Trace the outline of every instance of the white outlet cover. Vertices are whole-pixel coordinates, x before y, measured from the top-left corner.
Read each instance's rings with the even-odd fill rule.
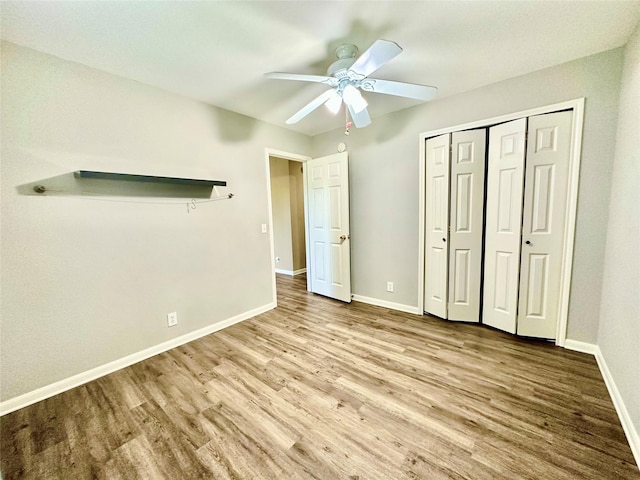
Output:
[[[178,321],[177,312],[172,312],[167,315],[168,326],[170,327],[178,324]]]

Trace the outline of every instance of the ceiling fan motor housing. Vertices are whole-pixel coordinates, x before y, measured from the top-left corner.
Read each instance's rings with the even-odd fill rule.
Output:
[[[347,70],[355,63],[358,52],[357,46],[350,44],[343,44],[336,48],[336,55],[338,59],[330,65],[327,71],[327,76],[333,76],[337,78],[341,78],[347,75]]]

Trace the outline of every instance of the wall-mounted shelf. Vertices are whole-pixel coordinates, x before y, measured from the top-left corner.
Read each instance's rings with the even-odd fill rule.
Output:
[[[26,184],[17,186],[18,193],[29,195],[87,196],[120,197],[175,198],[202,199],[210,200],[214,191],[214,187],[227,187],[227,181],[181,177],[174,177],[119,173],[90,170],[77,170]],[[214,198],[221,196],[216,190]]]
[[[226,186],[227,181],[198,179],[143,175],[105,172],[85,170],[74,171],[74,178],[95,179],[125,181],[166,184],[202,187]]]

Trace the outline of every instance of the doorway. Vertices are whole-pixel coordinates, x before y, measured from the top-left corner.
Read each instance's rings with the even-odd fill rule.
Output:
[[[275,273],[294,276],[306,273],[306,251],[304,203],[303,170],[302,163],[275,156],[270,156],[270,170],[272,217],[272,224],[274,244]]]
[[[293,278],[298,274],[306,273],[306,290],[348,303],[351,301],[349,205],[348,152],[342,152],[313,159],[306,156],[265,148],[268,193],[269,227],[272,261],[273,302],[277,304],[276,273],[288,275]],[[297,250],[297,264],[294,265],[294,246]],[[299,180],[302,176],[302,196],[300,192]],[[304,244],[304,265],[302,259],[302,244]],[[297,234],[292,237],[292,224]],[[304,228],[304,238],[299,232]],[[304,168],[300,173],[299,164]]]
[[[303,164],[312,157],[303,155],[266,148],[265,152],[268,187],[269,221],[269,232],[271,245],[273,301],[277,304],[277,294],[276,273],[286,279],[295,280],[292,285],[306,285],[306,290],[310,291],[309,281],[306,277],[308,250],[306,239],[306,222],[307,214],[304,196],[305,189],[304,185]],[[305,277],[306,282],[300,282],[301,277]]]

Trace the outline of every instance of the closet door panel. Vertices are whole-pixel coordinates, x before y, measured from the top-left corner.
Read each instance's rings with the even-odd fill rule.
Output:
[[[483,310],[483,323],[511,333],[516,333],[520,260],[523,188],[524,174],[526,118],[491,127],[489,131],[489,148],[487,178],[484,279]]]
[[[447,318],[448,260],[449,252],[447,240],[448,236],[449,214],[449,197],[450,193],[449,182],[450,148],[450,133],[426,140],[426,186],[425,225],[426,230],[425,241],[425,279],[424,308],[426,312],[442,318]]]
[[[526,336],[555,339],[558,317],[560,282],[566,213],[572,118],[572,111],[567,111],[530,117],[528,126],[529,136],[527,150],[523,217],[519,307],[517,333]]]
[[[479,322],[480,316],[481,264],[483,229],[483,214],[486,136],[486,128],[452,133],[451,183],[451,193],[449,259],[449,287],[448,320]]]

